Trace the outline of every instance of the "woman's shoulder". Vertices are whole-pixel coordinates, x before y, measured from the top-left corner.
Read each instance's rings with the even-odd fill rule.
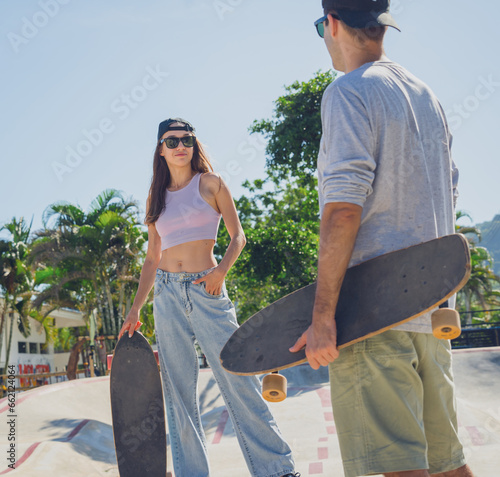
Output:
[[[202,187],[208,189],[211,193],[216,194],[220,190],[222,183],[222,178],[219,173],[213,172],[204,172],[206,173],[201,173],[200,180]]]

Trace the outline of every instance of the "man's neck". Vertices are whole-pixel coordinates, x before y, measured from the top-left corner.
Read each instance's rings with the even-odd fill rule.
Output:
[[[379,49],[367,51],[357,52],[357,54],[345,56],[345,72],[346,74],[359,68],[368,63],[383,60],[387,60],[387,58],[382,47]]]

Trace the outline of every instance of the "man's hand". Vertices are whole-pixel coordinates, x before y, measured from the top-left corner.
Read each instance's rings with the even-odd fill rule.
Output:
[[[326,366],[337,358],[339,354],[336,344],[337,339],[336,324],[334,318],[327,316],[321,316],[318,312],[313,312],[313,323],[296,342],[294,346],[290,348],[290,352],[297,352],[306,346],[306,356],[311,367],[316,370],[321,366]]]

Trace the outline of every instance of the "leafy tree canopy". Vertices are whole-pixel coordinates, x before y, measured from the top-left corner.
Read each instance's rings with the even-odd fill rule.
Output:
[[[268,175],[280,180],[292,177],[304,179],[309,183],[315,175],[317,158],[321,136],[321,102],[323,94],[328,85],[335,79],[336,75],[333,71],[324,72],[318,71],[312,79],[306,82],[295,82],[289,86],[285,87],[286,93],[275,101],[274,115],[272,119],[264,119],[254,122],[250,129],[251,133],[261,133],[269,141],[266,149],[267,157],[266,165]]]
[[[316,164],[321,134],[321,101],[324,91],[335,77],[333,72],[318,72],[310,81],[293,83],[285,88],[286,93],[276,100],[273,118],[254,122],[250,129],[252,134],[263,134],[267,141],[266,154],[266,177],[252,182],[246,181],[243,185],[249,192],[235,202],[247,239],[247,245],[228,275],[227,284],[236,303],[239,320],[243,321],[254,313],[281,297],[314,281],[316,277],[319,236],[319,215],[316,170]],[[221,257],[229,242],[229,237],[225,229],[219,235],[216,251]]]

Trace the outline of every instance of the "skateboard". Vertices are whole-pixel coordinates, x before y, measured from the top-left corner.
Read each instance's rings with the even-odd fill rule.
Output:
[[[136,477],[144,474],[150,477],[165,477],[167,473],[167,444],[166,440],[164,406],[160,374],[155,356],[149,344],[142,334],[136,331],[130,339],[127,332],[119,341],[114,352],[111,369],[110,378],[111,403],[114,441],[120,477]]]
[[[468,241],[462,234],[453,234],[401,250],[382,255],[348,269],[343,282],[335,315],[337,327],[337,345],[340,349],[385,331],[435,309],[464,286],[470,275],[470,255]],[[220,356],[222,366],[232,374],[247,375],[274,373],[265,377],[263,381],[263,394],[265,399],[273,402],[282,401],[286,396],[286,380],[277,371],[306,362],[305,349],[295,353],[288,352],[290,348],[311,324],[316,287],[313,283],[282,298],[255,314],[236,330],[222,350]],[[460,334],[460,319],[456,310],[441,308],[432,314],[434,336],[445,339],[452,339]]]

